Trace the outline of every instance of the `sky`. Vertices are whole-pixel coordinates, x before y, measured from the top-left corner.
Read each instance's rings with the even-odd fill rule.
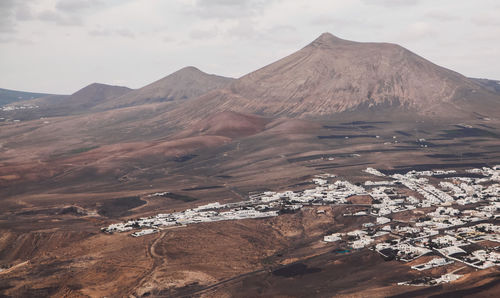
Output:
[[[459,72],[470,77],[500,79],[500,1],[493,0],[273,0],[0,0],[0,88],[61,94],[70,94],[94,82],[139,88],[186,66],[194,66],[205,72],[237,78],[301,49],[324,32],[329,32],[341,38],[356,41],[397,43],[437,64]]]

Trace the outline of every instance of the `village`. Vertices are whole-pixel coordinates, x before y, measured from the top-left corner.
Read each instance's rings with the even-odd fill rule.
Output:
[[[436,257],[426,263],[412,266],[412,270],[423,271],[457,262],[479,270],[500,265],[500,255],[498,251],[500,239],[500,226],[495,224],[499,216],[500,198],[500,165],[491,168],[471,169],[459,173],[455,170],[411,171],[404,174],[385,174],[381,171],[371,168],[364,169],[365,174],[374,175],[373,181],[367,180],[363,183],[352,183],[331,174],[318,175],[312,181],[316,187],[300,191],[266,192],[249,195],[248,200],[233,203],[223,204],[216,202],[177,212],[111,224],[101,230],[107,233],[135,231],[130,236],[138,237],[159,232],[161,230],[193,224],[219,221],[264,218],[273,217],[283,214],[297,212],[306,206],[344,205],[357,207],[357,212],[344,213],[344,217],[367,217],[369,220],[356,229],[347,232],[324,235],[323,242],[340,245],[350,250],[368,248],[381,255],[384,259],[411,262],[423,256],[432,255]],[[449,272],[437,278],[426,277],[400,283],[402,285],[425,286],[449,282],[459,279],[461,275]],[[372,199],[371,204],[354,204],[347,199],[354,196],[368,196]],[[400,212],[412,212],[415,216],[407,220],[393,219]],[[484,247],[478,244],[485,241],[497,244]],[[166,193],[155,193],[148,196],[161,196]]]
[[[40,108],[36,105],[32,104],[10,104],[12,105],[8,105],[2,106],[0,107],[0,111],[8,112],[9,111],[24,110]]]

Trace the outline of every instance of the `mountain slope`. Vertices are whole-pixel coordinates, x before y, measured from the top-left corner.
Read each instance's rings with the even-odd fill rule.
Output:
[[[104,108],[112,108],[130,106],[158,102],[184,100],[194,98],[203,94],[211,90],[221,88],[226,86],[234,80],[229,78],[205,73],[194,67],[186,67],[159,80],[125,95],[104,104],[99,107]]]
[[[93,83],[83,88],[71,95],[70,101],[83,105],[88,106],[95,105],[107,100],[121,96],[133,90],[127,87],[119,86],[115,86],[97,83]]]
[[[20,91],[5,89],[0,88],[0,106],[15,102],[20,101],[28,100],[42,97],[49,96],[49,94],[39,93],[28,92]]]
[[[252,115],[246,115],[238,113],[226,111],[212,115],[196,123],[192,129],[195,133],[205,135],[215,135],[228,137],[232,138],[239,137],[255,134],[265,129],[265,126],[270,120]]]
[[[85,87],[70,95],[64,96],[48,96],[33,100],[32,102],[40,107],[40,113],[42,113],[46,116],[77,114],[87,112],[92,108],[109,100],[123,95],[132,91],[132,89],[121,86],[116,86],[98,83],[94,83]]]
[[[496,93],[499,94],[500,94],[500,81],[487,79],[481,78],[469,78],[472,80],[491,91]]]
[[[238,79],[225,90],[214,91],[191,103],[189,109],[193,110],[194,106],[204,108],[203,113],[210,111],[232,110],[247,113],[257,113],[269,116],[317,117],[361,110],[365,111],[384,110],[389,111],[396,110],[428,115],[454,116],[461,111],[467,111],[473,98],[480,99],[488,108],[494,101],[490,93],[471,80],[455,72],[436,65],[398,45],[385,43],[363,43],[344,40],[325,32],[310,44],[298,51],[282,59]],[[476,101],[473,106],[480,109]]]

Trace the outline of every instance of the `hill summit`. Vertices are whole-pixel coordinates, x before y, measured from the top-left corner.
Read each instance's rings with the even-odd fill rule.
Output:
[[[203,72],[197,68],[192,66],[187,66],[165,77],[139,89],[133,91],[125,95],[108,102],[101,107],[113,108],[138,105],[157,102],[175,101],[180,100],[185,100],[197,97],[209,91],[227,86],[233,79]]]

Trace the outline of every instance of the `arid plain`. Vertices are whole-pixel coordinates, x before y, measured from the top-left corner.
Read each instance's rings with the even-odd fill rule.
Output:
[[[494,88],[499,82],[471,79],[436,65],[399,46],[391,44],[350,42],[325,33],[304,48],[285,58],[238,79],[208,75],[190,66],[138,90],[94,83],[69,96],[49,95],[9,104],[26,107],[0,110],[0,255],[0,295],[19,297],[39,296],[70,297],[162,297],[169,296],[234,297],[328,297],[336,295],[353,297],[470,296],[496,296],[500,291],[500,273],[497,265],[481,271],[458,263],[424,273],[410,268],[432,258],[433,253],[409,263],[385,259],[369,248],[351,249],[345,242],[331,243],[322,241],[327,234],[348,232],[374,221],[372,216],[343,216],[364,210],[373,203],[371,198],[351,195],[349,203],[333,205],[311,204],[293,212],[281,212],[279,216],[171,226],[141,237],[132,237],[127,233],[102,233],[101,228],[131,219],[181,211],[214,202],[225,204],[243,201],[255,194],[266,192],[301,191],[316,187],[311,180],[319,175],[331,174],[360,185],[373,178],[365,169],[372,168],[391,173],[434,170],[463,170],[484,167],[492,168],[500,164],[500,93]],[[397,284],[423,276],[438,276],[451,271],[464,275],[460,279],[441,285],[415,287]],[[393,225],[404,222],[414,222],[436,208],[419,208],[389,215]],[[498,243],[479,243],[497,250]],[[498,224],[496,217],[485,222]]]

